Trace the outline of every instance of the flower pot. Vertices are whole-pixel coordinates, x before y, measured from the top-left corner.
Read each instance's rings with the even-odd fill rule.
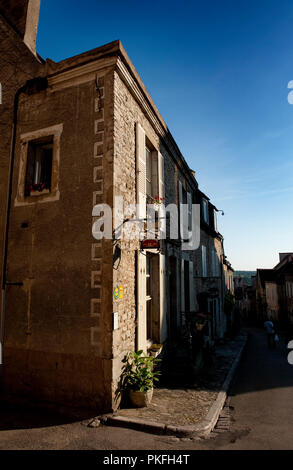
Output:
[[[150,356],[155,357],[155,358],[162,352],[163,346],[161,345],[152,345],[150,349],[148,351]]]
[[[153,394],[153,390],[141,391],[135,391],[129,390],[129,396],[130,400],[134,406],[139,408],[142,407],[148,407],[151,402]]]

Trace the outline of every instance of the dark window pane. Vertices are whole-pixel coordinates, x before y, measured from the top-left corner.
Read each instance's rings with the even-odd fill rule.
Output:
[[[39,190],[40,192],[44,189],[50,189],[51,187],[52,166],[53,154],[53,136],[35,141],[28,142],[26,177],[25,186],[25,196],[29,196],[32,190]]]
[[[147,254],[146,261],[146,275],[150,275],[150,258]]]
[[[146,294],[148,297],[151,296],[151,278],[149,277],[147,277],[146,282]]]

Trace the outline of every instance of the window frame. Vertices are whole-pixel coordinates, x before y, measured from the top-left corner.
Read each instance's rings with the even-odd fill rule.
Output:
[[[61,137],[63,130],[63,124],[58,124],[53,126],[41,129],[20,135],[20,149],[19,170],[17,190],[15,199],[14,206],[21,206],[34,204],[38,203],[56,201],[60,199],[59,184],[60,145]],[[29,143],[35,141],[45,138],[48,138],[52,136],[53,144],[51,176],[51,182],[50,191],[43,192],[34,191],[34,194],[27,195],[25,194],[26,174],[28,158]]]
[[[152,174],[153,160],[152,155],[152,151],[148,148],[147,144],[145,147],[146,161],[146,196],[149,197],[154,197],[153,194],[148,194],[148,184],[150,185],[151,189],[151,193],[153,193]],[[150,175],[148,175],[148,169],[149,171],[150,169]],[[149,166],[148,164],[148,160],[149,158]],[[148,159],[147,160],[147,156],[148,154]],[[150,179],[148,179],[148,176],[149,176]]]
[[[145,192],[147,201],[152,200],[157,196],[159,196],[159,167],[158,169],[159,162],[159,158],[158,151],[151,142],[146,135],[145,140]],[[149,156],[149,168],[150,172],[149,176],[147,170],[148,166],[147,161],[147,151]],[[151,189],[151,194],[149,194],[147,186],[150,185]]]
[[[52,174],[52,169],[54,145],[54,136],[50,136],[40,139],[32,140],[28,141],[25,183],[25,192],[24,196],[28,197],[33,195],[36,196],[47,194],[51,192]],[[45,185],[41,191],[33,188],[41,185]],[[46,150],[50,150],[50,156],[45,155]],[[49,163],[44,161],[50,159]]]
[[[207,247],[205,245],[201,245],[201,249],[202,273],[202,277],[206,278],[208,273],[207,272]]]
[[[209,211],[208,204],[209,204],[207,199],[206,198],[202,198],[202,205],[203,221],[207,224],[209,224]]]

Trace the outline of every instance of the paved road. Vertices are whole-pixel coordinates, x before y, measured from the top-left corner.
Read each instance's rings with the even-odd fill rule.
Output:
[[[293,366],[288,364],[287,358],[288,352],[286,345],[282,337],[275,350],[268,350],[264,331],[256,329],[249,329],[248,343],[231,390],[230,406],[234,408],[231,412],[232,422],[230,431],[221,433],[215,439],[211,439],[201,448],[226,449],[245,449],[262,450],[293,449]]]
[[[52,415],[12,410],[0,410],[0,449],[99,449],[103,450],[130,449],[162,450],[207,449],[293,449],[293,366],[288,365],[286,344],[279,344],[276,350],[268,350],[265,335],[261,330],[250,329],[248,343],[233,386],[231,390],[230,407],[234,408],[231,412],[232,423],[229,430],[213,433],[211,438],[204,440],[183,440],[166,436],[157,436],[127,429],[103,426],[98,428],[90,428],[79,422],[67,423]]]

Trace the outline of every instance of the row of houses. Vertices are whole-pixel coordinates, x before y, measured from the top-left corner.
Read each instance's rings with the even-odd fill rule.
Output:
[[[279,253],[279,261],[276,266],[270,269],[257,269],[256,274],[251,276],[251,281],[247,282],[243,277],[236,276],[234,279],[235,297],[236,310],[240,312],[243,321],[249,324],[262,326],[265,320],[269,319],[278,325],[287,332],[291,331],[293,326],[293,252]]]
[[[250,280],[244,278],[236,275],[234,278],[235,304],[235,308],[239,313],[243,322],[249,325],[255,325],[256,321],[256,275],[251,275]]]
[[[273,269],[258,269],[256,279],[256,311],[258,321],[261,322],[267,318],[287,329],[293,327],[293,253],[279,253],[279,262]]]
[[[203,317],[205,344],[211,345],[226,334],[225,294],[233,291],[233,270],[224,253],[223,238],[217,227],[217,208],[199,188],[195,173],[188,165],[121,43],[117,41],[57,63],[39,57],[35,48],[40,2],[35,0],[18,0],[12,3],[0,0],[0,80],[3,92],[1,109],[0,174],[1,207],[0,220],[0,255],[3,262],[1,304],[2,393],[94,408],[100,411],[110,411],[118,407],[117,392],[121,371],[121,362],[128,351],[142,349],[148,353],[156,343],[165,348],[178,340],[193,318]],[[169,235],[174,217],[162,208],[171,204],[178,209],[178,234]],[[152,235],[145,229],[148,202],[154,207],[154,225]],[[193,244],[193,206],[201,208],[197,226],[196,245]],[[131,233],[135,220],[139,225],[139,237],[124,236]],[[183,225],[183,203],[187,208],[187,236]],[[104,216],[103,236],[96,234]],[[108,227],[112,236],[105,236]]]

